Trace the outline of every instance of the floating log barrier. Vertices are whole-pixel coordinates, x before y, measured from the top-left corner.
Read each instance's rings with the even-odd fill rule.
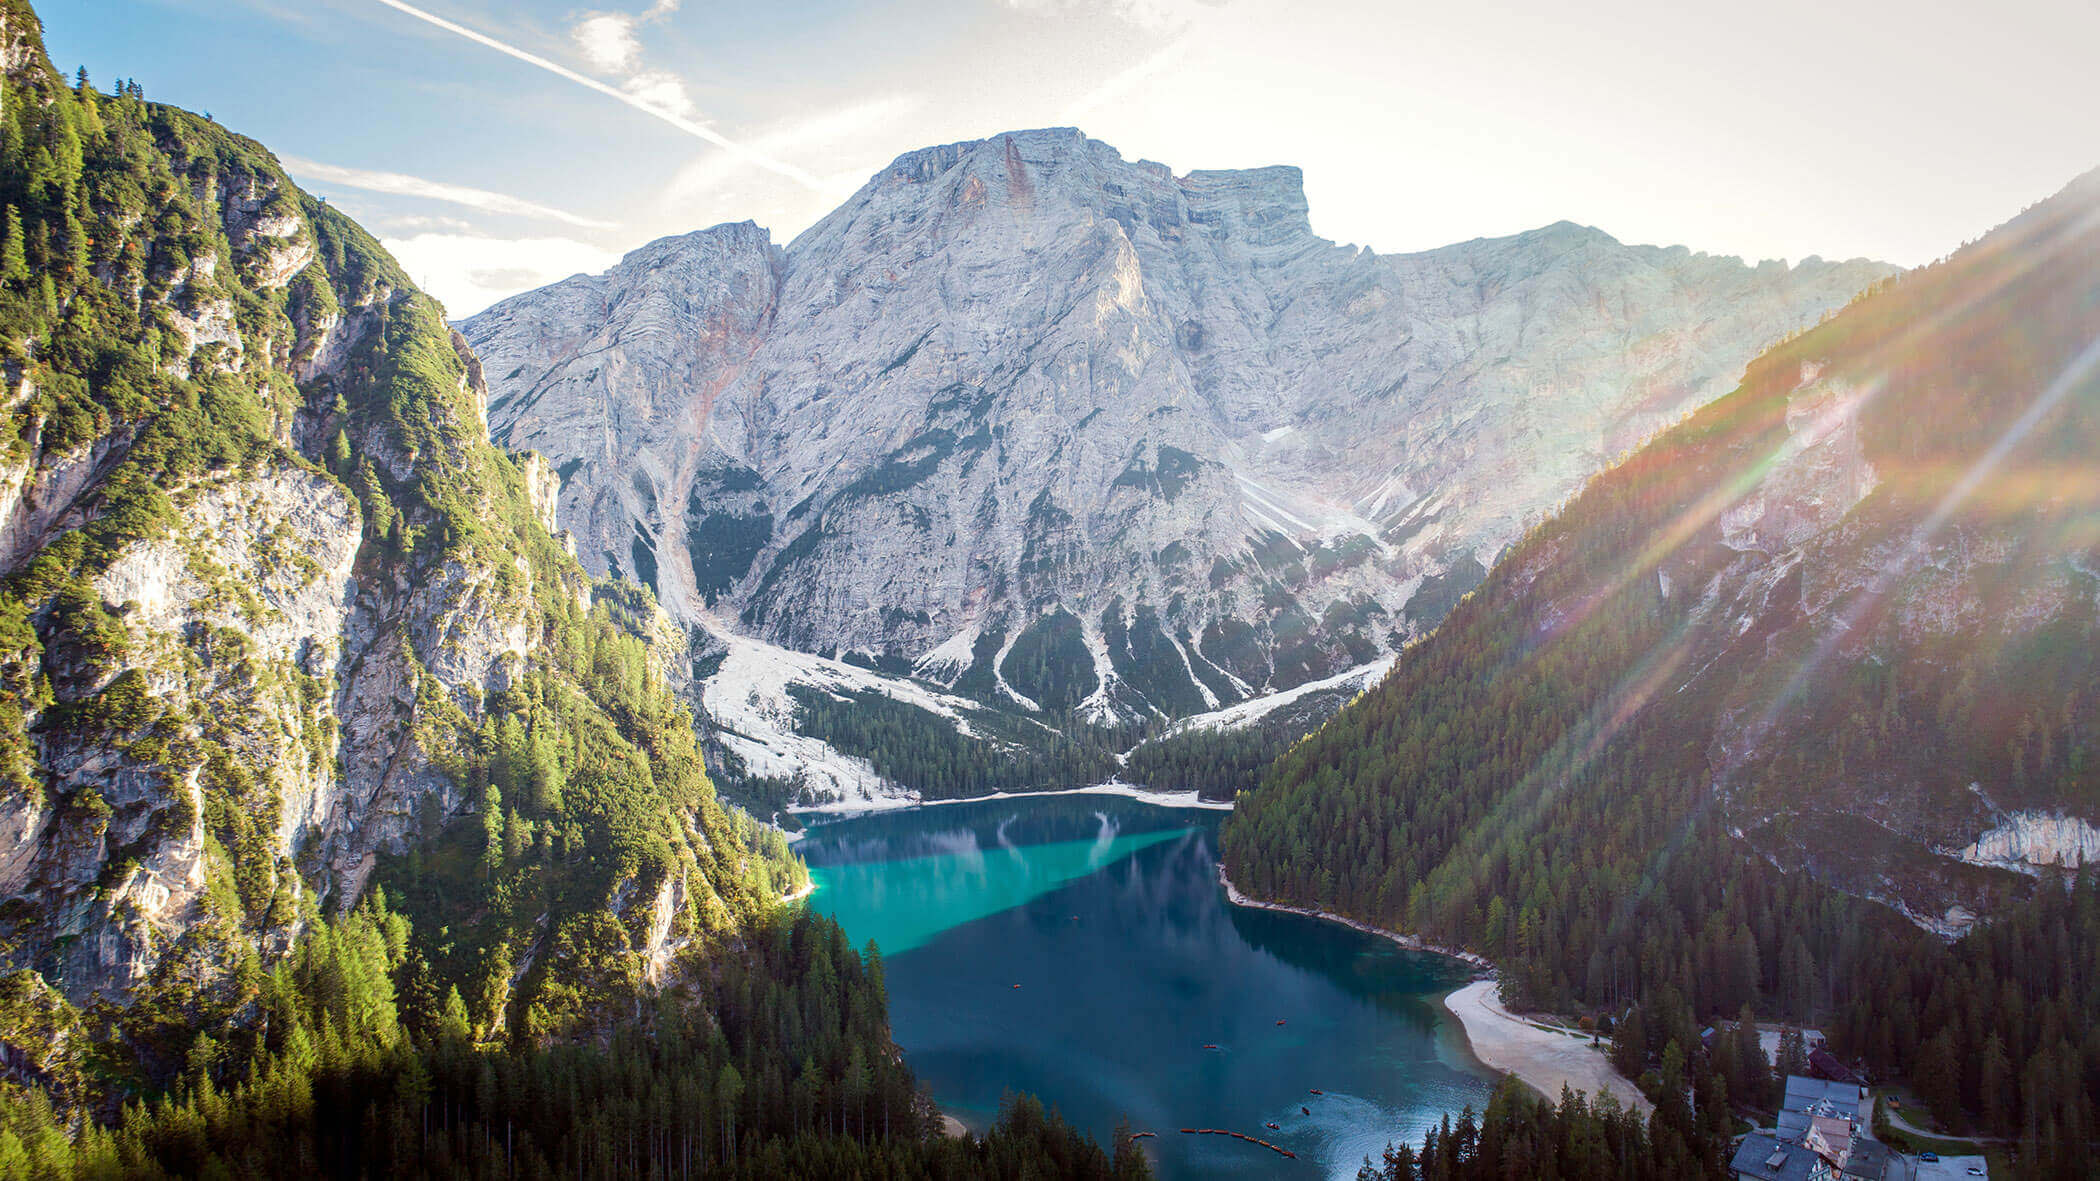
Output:
[[[1148,1138],[1157,1138],[1157,1133],[1150,1131],[1136,1132],[1130,1137],[1133,1141],[1137,1139]]]
[[[1311,1094],[1317,1096],[1325,1095],[1323,1090],[1317,1088],[1313,1088],[1309,1090]]]
[[[1243,1141],[1261,1146],[1290,1159],[1297,1159],[1295,1152],[1261,1139],[1238,1132],[1224,1129],[1200,1128],[1183,1128],[1179,1131],[1184,1134],[1201,1134],[1229,1136]]]
[[[1308,1116],[1310,1115],[1309,1107],[1301,1106],[1301,1113]]]
[[[1205,1050],[1214,1051],[1221,1049],[1217,1044],[1205,1044],[1202,1048]]]

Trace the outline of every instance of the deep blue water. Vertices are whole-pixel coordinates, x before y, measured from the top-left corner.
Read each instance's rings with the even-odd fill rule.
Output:
[[[1358,1165],[1392,1139],[1415,1139],[1447,1113],[1484,1103],[1490,1083],[1437,998],[1467,978],[1465,966],[1320,920],[1230,906],[1215,875],[1217,813],[1163,808],[1117,797],[1087,795],[958,804],[821,824],[799,846],[818,882],[812,905],[837,917],[856,944],[872,938],[884,948],[893,1028],[910,1064],[946,1110],[977,1128],[991,1122],[1006,1091],[1031,1091],[1106,1143],[1119,1118],[1160,1136],[1143,1142],[1163,1177],[1353,1176]],[[1296,1163],[1228,1137],[1180,1135],[1179,1127],[1227,1127],[1297,1151]]]

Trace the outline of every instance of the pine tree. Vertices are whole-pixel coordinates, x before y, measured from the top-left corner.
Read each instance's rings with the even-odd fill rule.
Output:
[[[14,205],[8,205],[5,211],[4,232],[0,232],[0,280],[9,283],[21,283],[31,277],[25,251],[23,226],[20,212]]]

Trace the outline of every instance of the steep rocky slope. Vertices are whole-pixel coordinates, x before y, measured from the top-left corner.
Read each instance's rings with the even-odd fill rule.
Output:
[[[1296,169],[1174,174],[1064,128],[909,152],[786,248],[747,222],[651,243],[602,276],[580,276],[501,304],[460,326],[487,366],[495,438],[549,456],[583,565],[652,583],[673,619],[925,679],[1010,711],[1104,721],[1183,716],[1301,685],[1377,659],[1434,623],[1522,529],[1620,451],[1730,387],[1748,358],[1890,272],[1872,262],[1763,264],[1623,244],[1573,224],[1392,258],[1315,237]]]
[[[1547,995],[1607,996],[1638,979],[1668,978],[1679,946],[1689,967],[1816,992],[1814,967],[1860,946],[1775,927],[1768,902],[1738,933],[1751,862],[1888,906],[1949,938],[2095,856],[2100,787],[2093,746],[2099,730],[2100,486],[2100,173],[2094,173],[1938,264],[1898,279],[1752,364],[1743,386],[1596,480],[1561,514],[1527,536],[1429,641],[1402,655],[1391,678],[1277,763],[1227,826],[1224,848],[1236,879],[1250,891],[1346,911],[1534,963]],[[1484,930],[1491,899],[1509,910]],[[1724,900],[1687,903],[1677,890]]]
[[[592,1019],[598,988],[664,974],[680,947],[735,931],[803,879],[778,840],[715,803],[688,719],[668,695],[660,653],[679,642],[644,597],[593,582],[548,532],[550,505],[534,502],[533,471],[489,446],[479,366],[437,308],[360,228],[296,188],[263,147],[121,85],[110,95],[53,73],[26,4],[0,1],[4,151],[0,151],[0,365],[8,422],[0,474],[0,965],[19,970],[0,1021],[10,1071],[35,1070],[55,1048],[17,1028],[25,988],[53,1005],[109,1002],[96,1027],[150,1076],[200,1033],[252,1017],[257,967],[283,952],[322,909],[344,909],[384,880],[418,920],[424,988],[460,987],[481,1030],[527,1015],[534,1035]]]

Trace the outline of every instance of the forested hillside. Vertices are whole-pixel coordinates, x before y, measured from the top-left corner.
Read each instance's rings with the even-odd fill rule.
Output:
[[[645,1000],[601,1042],[481,1046],[456,989],[438,1002],[413,966],[410,926],[377,896],[351,914],[317,929],[257,984],[257,1017],[226,1042],[199,1038],[183,1072],[162,1095],[126,1109],[105,1128],[69,1107],[89,1082],[78,1069],[44,1076],[45,1089],[11,1087],[0,1110],[0,1176],[30,1178],[286,1176],[747,1177],[1143,1177],[1147,1166],[1126,1138],[1114,1159],[1026,1097],[1015,1097],[985,1137],[945,1138],[888,1040],[880,959],[863,960],[828,921],[796,916],[756,930],[744,955],[722,958],[716,971]],[[0,1007],[18,1017],[27,996],[19,979],[0,986]],[[45,1015],[44,1033],[80,1039],[79,1018]]]
[[[2093,759],[2100,679],[2094,660],[2100,491],[2091,466],[2100,438],[2100,176],[2089,176],[1945,261],[1891,282],[1753,363],[1741,388],[1633,454],[1523,539],[1429,640],[1403,654],[1389,680],[1271,766],[1225,827],[1224,852],[1234,881],[1254,895],[1324,908],[1489,954],[1529,1002],[1618,1014],[1629,1004],[1677,1029],[1742,1008],[1824,1023],[1842,1054],[1936,1090],[1935,1113],[2028,1140],[2036,1175],[2078,1175],[2100,1088],[2100,982],[2090,978],[2100,938],[2092,886],[2065,892],[2100,795]]]
[[[718,803],[665,665],[683,656],[647,592],[590,580],[554,537],[544,465],[491,448],[478,361],[363,229],[295,187],[265,148],[120,82],[107,91],[53,71],[24,0],[0,0],[0,365],[8,427],[0,453],[0,1108],[0,1176],[185,1176],[495,1172],[600,1176],[878,1172],[1012,1175],[1035,1156],[1106,1174],[1106,1155],[1023,1103],[989,1140],[943,1141],[887,1033],[880,969],[786,902],[809,882],[779,834]]]

